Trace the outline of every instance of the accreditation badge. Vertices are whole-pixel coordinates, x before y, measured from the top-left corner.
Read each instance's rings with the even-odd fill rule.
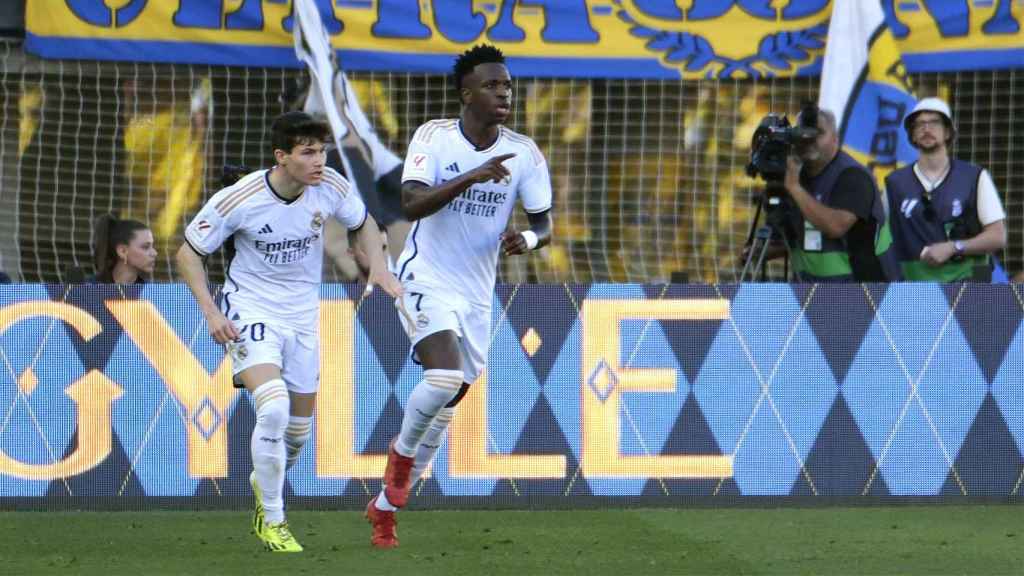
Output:
[[[805,220],[804,241],[803,250],[806,252],[818,252],[822,251],[822,234],[820,230],[815,229],[811,223]]]

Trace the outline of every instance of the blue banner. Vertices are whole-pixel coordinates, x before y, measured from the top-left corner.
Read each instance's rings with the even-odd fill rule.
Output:
[[[488,3],[465,0],[315,0],[321,17],[346,69],[448,73],[453,56],[482,41],[496,44],[507,53],[514,74],[537,76],[678,78],[743,78],[818,74],[833,3],[829,0],[691,0],[496,0]],[[27,2],[26,49],[42,57],[280,67],[301,65],[293,53],[291,3],[287,0],[127,0],[115,3],[97,0]],[[1010,0],[885,0],[881,3],[911,72],[1020,67],[1024,62],[1024,37],[1020,33],[1021,10]]]

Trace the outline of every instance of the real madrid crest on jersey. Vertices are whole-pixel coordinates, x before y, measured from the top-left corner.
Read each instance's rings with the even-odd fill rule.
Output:
[[[229,342],[228,345],[228,351],[233,357],[236,361],[241,361],[245,360],[248,355],[248,351],[245,345],[241,343]]]
[[[320,211],[316,211],[313,215],[310,225],[311,229],[315,232],[319,232],[323,225],[324,219],[322,214]]]

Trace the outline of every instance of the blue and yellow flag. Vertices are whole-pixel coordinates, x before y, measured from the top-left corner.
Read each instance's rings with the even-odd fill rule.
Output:
[[[914,108],[916,100],[907,70],[902,60],[900,50],[885,18],[881,3],[869,0],[835,0],[829,30],[829,37],[822,72],[819,106],[835,113],[839,124],[840,141],[845,151],[872,170],[878,182],[890,171],[917,158],[917,152],[910,144],[902,125],[903,117]]]

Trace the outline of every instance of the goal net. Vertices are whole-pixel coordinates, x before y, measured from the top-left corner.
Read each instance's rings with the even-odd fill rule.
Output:
[[[92,273],[90,242],[92,221],[106,211],[148,222],[158,239],[157,281],[173,278],[172,260],[186,222],[218,188],[222,164],[262,167],[272,161],[267,131],[271,119],[287,109],[283,97],[305,73],[301,70],[79,61],[45,61],[25,54],[17,42],[0,43],[0,245],[0,266],[24,281],[66,282],[76,268]],[[534,137],[549,161],[555,198],[556,241],[536,258],[504,260],[500,274],[504,281],[575,282],[734,282],[739,273],[737,260],[748,232],[759,184],[745,175],[751,136],[760,119],[769,111],[794,115],[805,98],[816,98],[818,77],[763,80],[711,80],[695,81],[516,78],[511,128]],[[939,95],[950,100],[959,132],[956,154],[989,169],[1008,209],[1010,242],[1003,259],[1011,273],[1024,268],[1024,228],[1021,184],[1024,164],[1015,160],[1024,123],[1024,75],[1014,70],[915,75],[918,96]],[[350,75],[362,105],[385,143],[401,156],[414,129],[425,120],[458,114],[458,105],[444,76],[400,73],[354,73]],[[328,281],[349,281],[343,266],[329,266]],[[220,280],[221,261],[212,261],[212,279]],[[521,213],[515,224],[525,226]]]

